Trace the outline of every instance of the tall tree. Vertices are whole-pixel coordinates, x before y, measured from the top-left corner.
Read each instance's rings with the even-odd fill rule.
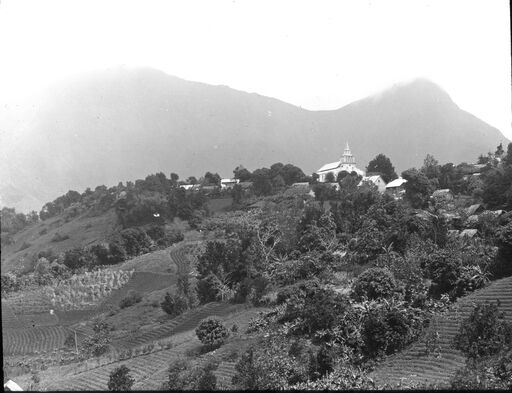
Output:
[[[380,174],[385,182],[387,183],[397,178],[398,177],[395,171],[395,169],[388,157],[381,153],[377,155],[374,159],[370,161],[366,169],[368,173],[375,173]]]

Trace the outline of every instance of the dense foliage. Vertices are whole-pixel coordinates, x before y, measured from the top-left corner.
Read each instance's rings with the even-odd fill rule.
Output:
[[[229,330],[225,327],[220,319],[215,317],[209,317],[202,320],[199,324],[195,330],[195,332],[199,340],[205,345],[210,348],[214,348],[218,347],[222,345],[229,335]]]
[[[107,387],[109,391],[130,391],[135,379],[129,375],[130,370],[124,365],[118,367],[111,372],[109,376],[109,381]]]

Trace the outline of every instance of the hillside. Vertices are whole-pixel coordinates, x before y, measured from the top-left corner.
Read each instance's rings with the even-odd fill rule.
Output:
[[[229,176],[237,165],[242,164],[251,170],[277,162],[290,162],[300,167],[308,174],[341,155],[345,142],[349,141],[360,168],[365,167],[370,159],[381,152],[389,156],[398,171],[420,165],[426,154],[431,153],[441,162],[473,161],[482,153],[493,149],[505,139],[499,131],[457,107],[447,94],[432,82],[421,80],[395,86],[377,96],[369,97],[336,110],[328,111],[309,111],[272,98],[239,91],[223,86],[214,86],[183,80],[152,69],[127,69],[122,68],[80,75],[54,86],[24,108],[2,108],[2,138],[6,136],[0,152],[8,165],[0,165],[0,177],[4,179],[0,192],[1,204],[23,210],[38,209],[45,203],[70,189],[82,190],[101,184],[112,185],[160,171],[165,173],[176,172],[183,178],[192,175],[199,177],[207,171],[217,172],[222,176]]]
[[[449,380],[454,377],[456,371],[464,367],[466,358],[461,351],[452,348],[453,340],[460,327],[462,321],[468,318],[475,304],[498,303],[499,310],[505,313],[505,319],[512,323],[512,277],[497,281],[488,287],[461,299],[453,305],[449,311],[444,314],[434,317],[424,337],[402,352],[389,358],[379,366],[372,376],[378,383],[387,384],[392,388],[397,387],[403,382],[414,383],[436,384],[442,388],[449,388]],[[439,334],[434,353],[428,353],[425,336],[429,333]]]

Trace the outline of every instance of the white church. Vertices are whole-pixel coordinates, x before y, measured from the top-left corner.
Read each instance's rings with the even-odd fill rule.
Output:
[[[319,182],[326,182],[326,177],[328,173],[332,173],[335,180],[339,172],[345,171],[349,173],[354,172],[363,177],[364,177],[366,172],[356,167],[356,163],[355,158],[352,154],[349,147],[348,143],[347,141],[346,147],[342,156],[339,161],[334,162],[323,165],[316,173],[319,175]]]

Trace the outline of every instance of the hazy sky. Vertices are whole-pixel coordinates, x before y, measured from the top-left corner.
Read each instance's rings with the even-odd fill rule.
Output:
[[[335,109],[401,81],[417,77],[426,77],[442,86],[459,106],[499,129],[512,140],[511,122],[510,37],[509,3],[505,0],[444,0],[366,1],[362,0],[310,1],[259,0],[107,1],[0,0],[0,103],[18,100],[36,93],[40,88],[68,75],[83,71],[121,65],[154,67],[181,78],[213,84],[223,84],[237,89],[274,97],[310,109]]]

